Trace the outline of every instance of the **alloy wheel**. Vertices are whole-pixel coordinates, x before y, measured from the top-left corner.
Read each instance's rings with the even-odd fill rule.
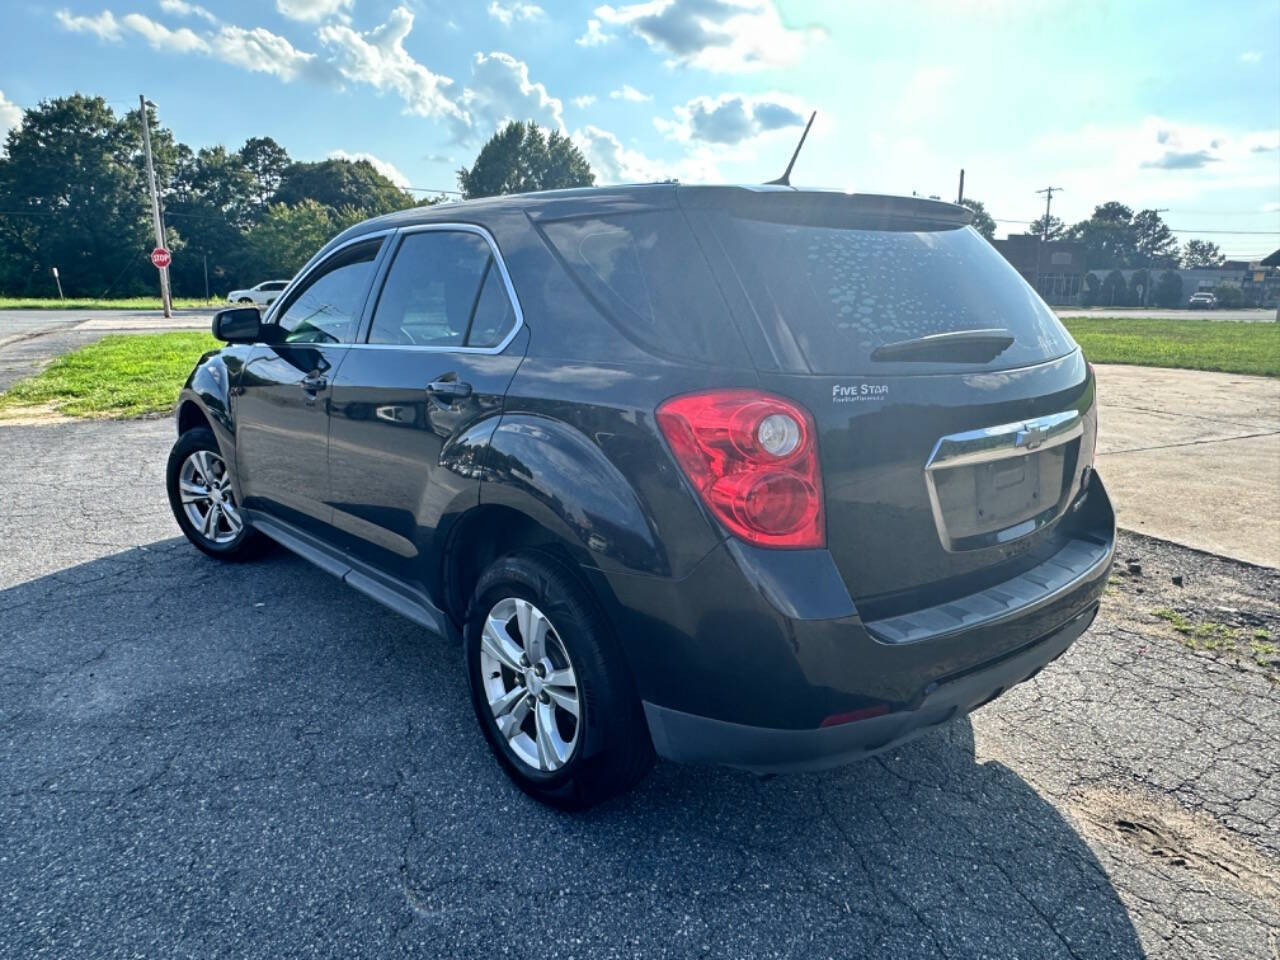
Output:
[[[191,525],[205,539],[215,544],[223,545],[233,542],[243,531],[243,520],[236,505],[226,464],[218,454],[207,450],[195,450],[184,461],[179,473],[179,493],[184,512]]]
[[[565,647],[549,619],[530,601],[513,597],[500,600],[491,609],[482,629],[479,657],[485,696],[499,732],[520,761],[538,772],[551,773],[563,767],[571,758],[581,730],[581,702],[576,677]]]

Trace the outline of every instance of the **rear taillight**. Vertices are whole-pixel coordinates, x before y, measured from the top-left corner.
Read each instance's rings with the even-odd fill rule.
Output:
[[[754,390],[736,389],[709,391],[672,398],[658,407],[657,421],[683,471],[707,507],[732,534],[754,545],[781,548],[813,548],[825,545],[822,487],[814,422],[806,410],[789,400]]]

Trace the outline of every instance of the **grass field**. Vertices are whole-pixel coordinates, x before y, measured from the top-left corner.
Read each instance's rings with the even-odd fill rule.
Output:
[[[1270,322],[1255,323],[1183,319],[1172,320],[1113,317],[1068,318],[1063,321],[1090,361],[1097,363],[1117,363],[1274,376],[1280,376],[1280,323]]]
[[[172,409],[178,393],[199,356],[220,345],[210,334],[202,332],[174,332],[157,334],[110,336],[57,359],[39,374],[17,383],[0,396],[0,419],[18,419],[43,415],[101,418],[126,418],[166,412]]]
[[[117,309],[161,311],[161,300],[157,297],[140,297],[117,299],[97,299],[93,298],[60,300],[47,298],[22,298],[0,297],[0,310],[100,310]],[[211,304],[202,299],[192,298],[176,298],[171,302],[175,309],[202,308],[220,303],[216,298]]]
[[[0,419],[21,419],[51,415],[102,418],[127,418],[169,412],[182,384],[201,354],[220,345],[209,333],[185,332],[110,336],[58,359],[37,375],[17,383],[0,397]],[[1194,319],[1176,320],[1112,318],[1074,318],[1064,321],[1091,361],[1280,376],[1280,324],[1219,322]]]

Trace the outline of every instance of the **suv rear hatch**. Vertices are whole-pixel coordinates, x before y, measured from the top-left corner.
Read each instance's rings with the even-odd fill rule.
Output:
[[[970,227],[967,209],[930,201],[783,189],[681,188],[677,193],[757,367],[762,388],[801,402],[817,421],[825,498],[828,547],[864,620],[874,620],[922,609],[990,588],[1037,565],[1063,546],[1057,523],[1079,490],[1095,436],[1093,379],[1074,341],[1030,286],[984,238]]]

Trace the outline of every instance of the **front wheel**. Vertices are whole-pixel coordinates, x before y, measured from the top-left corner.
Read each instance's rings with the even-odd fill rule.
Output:
[[[500,558],[480,577],[464,628],[464,650],[473,706],[486,740],[510,777],[523,790],[543,802],[566,809],[584,809],[632,787],[653,763],[653,750],[640,706],[610,627],[570,570],[553,558],[534,552]]]
[[[263,543],[262,537],[247,526],[234,496],[230,474],[212,431],[206,428],[197,428],[182,434],[170,452],[166,474],[167,490],[172,510],[180,528],[193,545],[207,554],[226,560],[245,560],[260,553]]]

